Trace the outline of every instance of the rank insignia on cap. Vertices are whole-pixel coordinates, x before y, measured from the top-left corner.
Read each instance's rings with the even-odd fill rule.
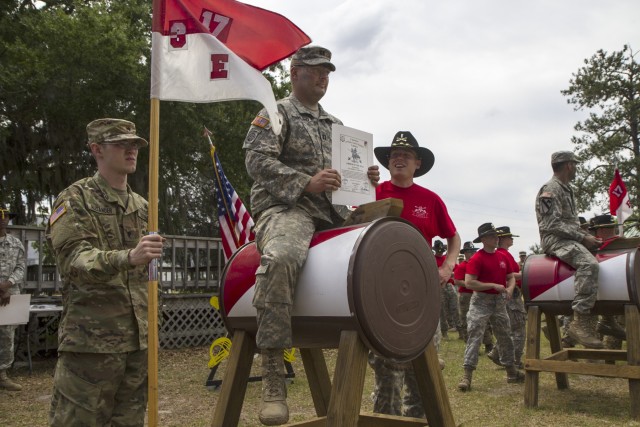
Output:
[[[58,219],[66,213],[66,207],[64,203],[57,208],[51,216],[49,220],[49,224],[50,226],[54,224]]]
[[[252,122],[251,124],[258,127],[265,128],[270,122],[268,118],[258,115]]]

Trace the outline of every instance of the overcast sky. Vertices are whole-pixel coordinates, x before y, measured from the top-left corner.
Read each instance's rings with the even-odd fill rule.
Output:
[[[587,114],[574,111],[560,91],[567,88],[571,77],[597,50],[618,51],[627,43],[636,51],[640,49],[640,0],[535,0],[526,2],[515,0],[395,0],[326,0],[322,2],[295,0],[246,0],[246,2],[284,15],[306,32],[316,44],[330,48],[337,71],[332,73],[328,92],[321,102],[324,108],[349,126],[374,134],[374,146],[388,146],[398,130],[409,130],[421,144],[434,152],[436,161],[432,170],[415,182],[438,193],[444,200],[464,242],[477,237],[477,227],[484,222],[510,226],[513,233],[519,235],[510,251],[514,255],[539,241],[534,206],[537,190],[551,177],[550,156],[553,151],[574,149],[569,139],[575,134],[573,126]],[[388,171],[383,169],[383,181],[389,178]],[[585,212],[587,219],[598,211]]]

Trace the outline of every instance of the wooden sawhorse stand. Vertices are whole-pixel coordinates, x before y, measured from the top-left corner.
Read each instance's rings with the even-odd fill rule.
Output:
[[[342,331],[338,351],[338,355],[332,386],[322,350],[317,348],[300,348],[300,353],[302,358],[317,416],[312,420],[289,424],[291,426],[370,427],[426,426],[424,419],[402,417],[377,414],[359,414],[364,385],[367,362],[367,348],[360,339],[356,331]],[[237,427],[247,386],[255,349],[255,341],[246,331],[238,330],[234,334],[231,350],[218,401],[214,410],[212,427]],[[456,427],[434,345],[430,342],[425,352],[412,362],[418,382],[427,419],[430,426]]]
[[[538,403],[539,372],[555,372],[557,389],[565,389],[569,388],[568,379],[568,374],[578,374],[629,379],[630,403],[630,416],[634,419],[640,419],[640,318],[637,305],[625,305],[625,318],[627,342],[627,350],[570,349],[562,349],[559,327],[556,316],[545,313],[549,335],[552,355],[544,359],[540,359],[541,309],[537,306],[529,306],[527,322],[527,341],[525,367],[525,383],[524,402],[526,407],[537,407]],[[612,361],[627,361],[627,365],[618,365],[596,364],[576,361],[578,359],[586,359]]]

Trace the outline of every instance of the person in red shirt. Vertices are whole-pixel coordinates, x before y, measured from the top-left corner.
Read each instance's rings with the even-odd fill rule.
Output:
[[[458,264],[454,270],[454,284],[458,287],[459,309],[459,318],[464,341],[467,342],[467,314],[469,310],[471,298],[474,292],[465,286],[465,282],[466,268],[468,261],[478,250],[471,241],[466,241],[460,251],[464,256],[464,260]],[[485,346],[485,352],[488,353],[492,351],[493,347],[493,339],[490,324],[487,324],[483,338],[483,343]]]
[[[514,364],[514,355],[513,342],[510,335],[510,328],[509,319],[506,309],[506,301],[511,297],[515,284],[515,280],[510,262],[503,254],[496,251],[498,244],[498,233],[492,223],[484,223],[478,229],[478,236],[473,243],[482,242],[483,246],[467,263],[465,278],[465,286],[474,291],[467,316],[468,328],[468,338],[463,361],[464,374],[458,386],[459,391],[466,391],[470,390],[473,372],[477,365],[479,348],[487,323],[491,321],[493,331],[502,350],[501,362],[507,371],[507,383],[524,382],[524,375]]]
[[[454,285],[453,274],[441,288],[441,293],[440,328],[443,338],[448,338],[448,331],[451,327],[455,327],[459,334],[461,340],[463,335],[460,324],[458,312],[458,300]],[[436,240],[433,246],[434,255],[439,268],[446,259],[447,246],[440,240]]]
[[[419,229],[430,246],[436,235],[447,240],[448,252],[438,269],[441,286],[450,279],[460,248],[460,238],[444,203],[437,194],[415,183],[414,178],[426,174],[434,164],[434,155],[428,148],[420,147],[414,136],[408,131],[396,132],[390,147],[376,147],[373,152],[381,165],[389,170],[391,177],[390,181],[383,182],[376,187],[376,199],[397,198],[404,202],[401,217],[409,221]],[[411,363],[399,363],[370,354],[370,363],[375,373],[374,412],[395,415],[401,415],[421,418],[425,417],[417,382]],[[404,396],[400,404],[400,393],[403,383],[405,388]],[[439,330],[433,338],[438,349]]]
[[[526,338],[526,311],[523,300],[521,289],[521,283],[522,275],[520,267],[518,263],[508,250],[513,245],[514,237],[520,237],[512,234],[508,226],[497,227],[499,243],[496,251],[505,255],[511,265],[516,285],[514,288],[512,296],[507,302],[507,312],[509,316],[511,331],[511,336],[514,347],[514,362],[518,368],[523,369],[522,357]],[[498,344],[487,355],[495,364],[500,365],[500,350]]]

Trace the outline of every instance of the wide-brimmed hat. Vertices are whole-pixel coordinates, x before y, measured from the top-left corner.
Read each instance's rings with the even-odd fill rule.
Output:
[[[468,241],[466,242],[464,242],[463,246],[460,250],[460,253],[465,254],[463,253],[470,252],[475,252],[479,249],[475,247],[472,242]]]
[[[617,226],[616,222],[613,217],[609,214],[602,214],[594,217],[589,221],[589,225],[588,229],[593,230],[601,228],[612,228]]]
[[[502,226],[495,229],[497,230],[499,238],[500,237],[520,237],[520,236],[512,234],[510,230],[510,227],[506,226]]]
[[[414,173],[414,177],[418,177],[427,173],[433,166],[435,159],[434,155],[429,149],[419,146],[417,141],[411,133],[407,131],[398,131],[392,141],[391,146],[387,147],[378,147],[374,148],[374,153],[380,164],[389,170],[389,156],[392,149],[397,148],[404,148],[413,149],[416,153],[417,157],[421,160],[421,165]]]
[[[138,136],[136,132],[135,124],[127,120],[108,118],[93,120],[87,126],[88,144],[94,143],[99,144],[111,144],[126,141],[134,141],[139,149],[140,148],[148,146],[148,142],[143,138]]]
[[[478,237],[472,241],[475,243],[477,243],[481,242],[481,238],[486,235],[492,234],[496,234],[497,236],[497,231],[495,227],[492,223],[484,223],[478,227]]]
[[[441,240],[436,240],[433,245],[433,250],[437,252],[442,252],[446,251],[447,247]]]

